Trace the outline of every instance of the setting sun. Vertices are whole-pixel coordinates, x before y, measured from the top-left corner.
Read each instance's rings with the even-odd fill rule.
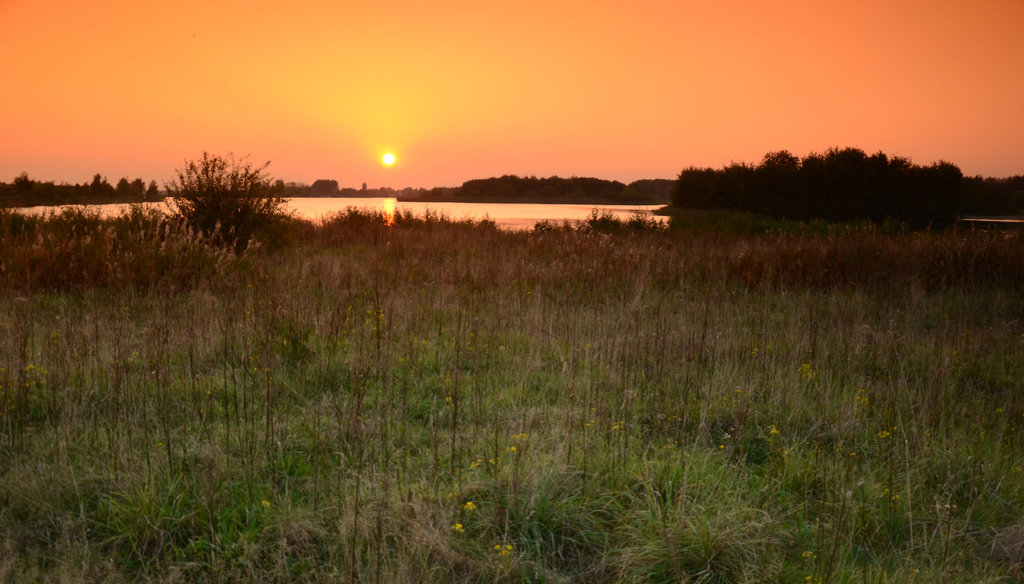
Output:
[[[395,163],[396,159],[393,153],[385,153],[382,158],[382,163],[386,166],[391,166]]]

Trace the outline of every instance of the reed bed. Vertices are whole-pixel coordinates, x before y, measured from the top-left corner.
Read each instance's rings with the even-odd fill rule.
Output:
[[[1024,239],[972,233],[785,235],[734,235],[586,223],[519,234],[468,221],[350,211],[318,223],[291,222],[289,243],[235,254],[223,241],[203,240],[157,216],[98,220],[0,216],[0,580],[86,581],[609,582],[1019,582],[1024,561],[1024,392]]]

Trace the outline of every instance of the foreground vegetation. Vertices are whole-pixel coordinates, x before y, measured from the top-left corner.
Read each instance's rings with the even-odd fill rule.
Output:
[[[76,210],[41,218],[0,215],[0,580],[127,581],[578,582],[1020,582],[1024,550],[1024,395],[1024,241],[1017,237],[956,232],[900,235],[864,229],[842,234],[725,235],[706,231],[667,232],[638,220],[631,227],[595,216],[590,222],[515,233],[435,216],[388,216],[348,211],[317,224],[290,221],[277,246],[252,246],[239,255],[222,234],[197,231],[179,221],[136,210],[110,221]]]

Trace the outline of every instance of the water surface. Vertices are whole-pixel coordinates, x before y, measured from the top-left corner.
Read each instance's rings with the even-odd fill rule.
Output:
[[[446,202],[412,202],[383,197],[355,198],[336,197],[310,198],[286,198],[286,207],[299,217],[311,220],[318,220],[351,207],[388,212],[407,211],[420,215],[429,210],[454,220],[469,219],[480,220],[486,218],[495,222],[499,227],[507,229],[531,229],[537,222],[545,220],[560,222],[564,220],[575,221],[587,219],[595,208],[601,213],[607,211],[624,221],[635,211],[655,211],[663,205],[615,205],[492,203]],[[89,205],[105,215],[115,215],[128,208],[127,204]],[[42,213],[59,209],[62,207],[31,207],[23,210],[33,213]],[[167,203],[142,203],[146,207],[167,210]]]

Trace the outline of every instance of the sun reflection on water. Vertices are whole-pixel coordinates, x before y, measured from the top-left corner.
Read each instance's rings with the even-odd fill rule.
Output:
[[[393,225],[395,221],[395,211],[396,199],[392,198],[387,198],[383,200],[381,213],[385,224],[389,227]]]

